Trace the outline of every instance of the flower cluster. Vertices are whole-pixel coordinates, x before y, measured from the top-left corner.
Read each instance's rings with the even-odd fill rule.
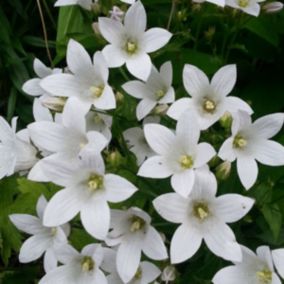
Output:
[[[245,189],[249,190],[256,182],[258,174],[258,163],[271,166],[284,165],[284,146],[270,139],[280,131],[284,122],[284,113],[269,114],[252,122],[253,110],[244,100],[230,95],[237,81],[237,65],[227,65],[220,68],[210,81],[202,70],[190,64],[185,65],[183,71],[183,84],[188,96],[176,100],[173,84],[173,70],[171,61],[165,62],[159,69],[154,66],[149,54],[165,46],[172,37],[171,33],[161,28],[146,29],[147,18],[144,7],[140,1],[123,1],[131,4],[125,15],[123,23],[111,18],[102,17],[98,20],[100,32],[109,44],[91,57],[80,43],[72,39],[67,43],[67,69],[51,69],[35,58],[34,69],[38,77],[25,82],[23,89],[28,95],[35,96],[33,113],[35,121],[28,125],[26,129],[16,132],[16,119],[13,119],[11,127],[1,116],[0,121],[0,178],[19,172],[27,175],[28,179],[39,182],[52,182],[61,187],[48,202],[43,195],[39,198],[36,209],[38,217],[25,214],[12,214],[9,219],[20,230],[32,236],[24,242],[20,251],[20,262],[25,263],[33,261],[44,255],[45,276],[40,280],[39,284],[90,283],[99,284],[138,283],[145,284],[154,282],[161,274],[161,281],[175,281],[175,271],[173,265],[186,261],[196,254],[203,241],[213,254],[235,264],[218,271],[212,281],[216,284],[282,283],[279,277],[284,278],[284,249],[271,250],[265,246],[259,247],[256,255],[238,242],[229,224],[239,221],[251,210],[255,202],[252,198],[233,193],[220,195],[216,178],[209,165],[209,161],[218,157],[230,165],[236,160],[238,176]],[[109,170],[104,153],[112,144],[112,112],[117,106],[115,91],[109,82],[110,69],[124,66],[137,79],[126,82],[121,86],[125,93],[139,100],[136,110],[137,121],[143,120],[142,127],[132,127],[124,131],[120,137],[135,156],[139,170],[131,182],[126,178]],[[144,178],[157,179],[169,179],[173,191],[159,195],[159,188],[151,189],[157,197],[151,201],[157,213],[168,222],[179,224],[170,240],[156,229],[152,214],[136,206],[129,206],[124,202],[139,193],[138,181]],[[224,117],[231,121],[230,133],[219,149],[204,140],[204,135],[211,126]],[[80,253],[67,243],[71,227],[68,223],[74,221],[81,222],[83,229],[97,241],[84,247]],[[72,1],[58,0],[55,5],[77,4],[88,10],[96,2],[76,0]],[[239,6],[256,5],[257,1],[239,1]],[[165,121],[151,115],[161,113]],[[159,266],[158,261],[164,261],[165,265]],[[169,254],[166,244],[170,242]]]

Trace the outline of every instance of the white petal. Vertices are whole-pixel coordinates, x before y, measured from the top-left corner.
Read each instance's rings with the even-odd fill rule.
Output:
[[[212,78],[211,85],[216,94],[223,97],[228,95],[232,90],[235,85],[237,77],[237,71],[235,63],[230,65],[227,65],[219,69]]]
[[[115,45],[119,45],[122,39],[121,38],[122,34],[124,29],[122,25],[119,21],[114,20],[104,17],[100,17],[98,21],[100,31],[103,36],[108,42],[113,44]]]
[[[161,48],[167,44],[171,38],[172,36],[172,34],[168,31],[164,29],[160,28],[152,28],[145,32],[144,36],[143,34],[143,39],[145,43],[145,51],[149,53],[153,52]]]
[[[207,163],[216,155],[216,151],[215,150],[210,144],[204,142],[199,144],[198,143],[196,150],[196,157],[194,163],[194,167],[199,168],[197,167],[202,167],[203,165]]]
[[[175,136],[173,132],[171,130],[164,126],[157,124],[152,123],[150,124],[146,124],[144,127],[144,131],[145,137],[148,143],[153,150],[157,153],[161,155],[166,155],[170,153],[175,142]]]
[[[149,92],[145,84],[145,83],[142,82],[137,80],[133,80],[135,81],[130,81],[121,86],[123,87],[122,88],[130,95],[138,99],[140,99],[144,98],[147,93],[148,95],[148,91]]]
[[[253,111],[249,105],[249,104],[242,100],[242,99],[232,96],[228,96],[225,100],[225,102],[224,109],[230,113],[232,113],[236,112],[240,110],[247,112],[248,114],[252,114],[253,112]]]
[[[146,12],[144,7],[140,1],[139,1],[135,3],[128,9],[128,10],[125,15],[124,22],[125,28],[128,34],[129,34],[134,37],[136,37],[140,35],[145,31],[146,27],[146,20],[147,22],[146,16]]]
[[[155,199],[154,199],[153,203],[154,207],[159,214],[165,219],[170,222],[175,223],[181,223],[186,219],[187,215],[188,203],[187,199],[186,199],[179,195],[175,193],[168,193],[166,194],[160,195],[160,196]]]
[[[156,105],[156,102],[152,100],[146,98],[139,102],[139,104],[137,106],[136,111],[136,115],[138,120],[142,120],[144,118],[153,110]]]
[[[235,222],[239,220],[245,216],[249,211],[252,207],[255,201],[251,198],[245,197],[238,194],[226,194],[221,196],[216,199],[216,207],[217,213],[216,213],[224,222],[229,223]]]
[[[28,234],[32,235],[41,233],[44,229],[40,219],[34,216],[26,214],[13,214],[9,215],[9,218],[13,224],[17,227],[17,229],[22,231]]]
[[[106,85],[102,94],[99,98],[94,101],[94,106],[97,108],[104,110],[114,109],[116,107],[116,103],[115,96],[112,89],[109,85]]]
[[[209,82],[208,78],[203,71],[202,71],[198,68],[192,65],[188,64],[186,64],[183,70],[183,80],[184,86],[187,92],[193,97],[198,97],[203,94],[204,90],[207,90],[209,86]]]
[[[81,213],[81,220],[84,227],[89,234],[90,234],[95,238],[100,240],[104,240],[108,232],[110,225],[110,211],[109,207],[107,203],[104,199],[98,198],[96,198],[89,202],[82,208]]]
[[[281,129],[283,125],[284,121],[284,114],[282,113],[274,113],[276,114],[272,114],[264,116],[256,120],[253,124],[253,129],[257,131],[257,135],[261,137],[262,138],[269,139],[277,134]]]
[[[121,49],[113,45],[106,45],[102,51],[102,52],[106,61],[107,61],[108,67],[113,68],[122,66],[126,61],[126,58]]]
[[[68,244],[65,244],[57,248],[56,249],[57,256],[59,261],[63,264],[67,264],[73,262],[74,260],[79,258],[80,256],[79,252],[72,247],[72,246]]]
[[[157,266],[149,262],[146,261],[142,261],[140,267],[141,267],[142,273],[141,283],[152,283],[161,273],[161,272]]]
[[[160,156],[156,156],[148,158],[144,163],[143,163],[138,172],[139,176],[155,178],[166,178],[172,175],[173,173],[172,169],[170,168],[164,158]]]
[[[239,110],[234,116],[233,114],[232,130],[232,134],[233,136],[237,134],[239,130],[245,129],[249,127],[251,124],[251,117],[249,113]]]
[[[39,96],[43,94],[44,92],[44,91],[40,86],[41,79],[37,78],[33,78],[25,82],[23,86],[22,87],[23,91],[28,94],[32,96]]]
[[[179,173],[175,173],[171,178],[171,185],[175,191],[181,195],[181,196],[186,197],[191,193],[193,186],[195,178],[195,175],[193,170],[187,170]]]
[[[29,238],[24,242],[20,250],[19,259],[20,263],[27,263],[35,260],[42,256],[42,255],[46,249],[47,250],[51,244],[51,238],[49,238],[44,234],[39,234],[41,235],[36,235]]]
[[[279,143],[274,141],[268,140],[264,140],[260,141],[254,145],[255,154],[255,159],[259,162],[266,165],[275,166],[279,166],[284,165],[284,147]]]
[[[274,264],[280,276],[284,279],[284,249],[277,249],[272,251],[272,256]]]
[[[68,67],[69,67],[70,71],[78,77],[84,80],[90,81],[92,80],[94,71],[91,59],[89,55],[83,46],[78,42],[72,39],[70,39],[68,43],[67,50],[67,55],[66,55]]]
[[[78,4],[78,0],[57,0],[54,5],[56,7],[63,6],[74,5]]]
[[[257,3],[253,3],[253,5],[249,5],[248,7],[244,8],[243,7],[243,11],[245,11],[247,13],[256,17],[260,14],[260,5]]]
[[[2,117],[0,115],[0,141],[13,140],[14,138],[14,133],[7,121]]]
[[[47,205],[47,201],[45,197],[43,196],[45,195],[41,195],[38,200],[36,206],[36,210],[37,214],[42,221],[44,211]]]
[[[195,227],[188,224],[181,224],[175,232],[171,241],[170,251],[171,259],[171,263],[174,264],[180,263],[185,261],[190,258],[196,253],[200,246],[202,242],[202,237],[200,233]]]
[[[138,190],[134,185],[124,178],[117,175],[111,174],[106,174],[104,178],[104,186],[106,189],[106,197],[108,201],[116,203],[121,202],[129,198]]]
[[[233,150],[233,138],[228,138],[228,139],[224,141],[224,142],[219,150],[218,155],[223,161],[227,160],[231,162],[232,162],[236,159],[236,155],[234,151]]]
[[[53,249],[47,249],[47,250],[44,256],[44,269],[46,273],[47,273],[52,270],[56,268],[57,266],[57,260],[56,255]]]
[[[152,65],[151,60],[148,54],[144,53],[139,54],[139,55],[127,58],[126,62],[126,66],[128,70],[131,74],[139,79],[146,81],[148,78],[151,72],[151,69]]]
[[[53,121],[53,118],[51,113],[48,108],[44,107],[40,101],[40,100],[36,98],[34,99],[33,108],[33,115],[35,119],[35,121]]]
[[[167,251],[165,245],[161,236],[158,232],[154,227],[150,226],[147,231],[146,235],[142,249],[145,254],[151,259],[158,260],[163,260],[167,258],[168,256]]]
[[[74,218],[78,213],[86,204],[87,197],[84,193],[84,189],[77,187],[76,189],[72,188],[65,189],[61,190],[55,194],[49,202],[47,206],[45,211],[43,220],[45,226],[58,226],[63,224]]]
[[[237,159],[237,171],[242,184],[247,190],[251,188],[255,183],[257,179],[258,171],[258,167],[256,161],[252,158],[248,158],[242,157]]]
[[[48,67],[42,62],[37,58],[35,58],[33,63],[33,67],[35,72],[38,76],[38,77],[43,78],[51,74],[52,73],[52,69]]]
[[[282,284],[282,282],[276,273],[272,273],[272,280],[271,284]]]
[[[176,120],[178,120],[182,114],[190,109],[189,107],[190,105],[191,99],[189,98],[181,98],[173,103],[170,107],[167,112],[167,115]]]
[[[166,61],[160,68],[160,74],[164,82],[167,86],[171,86],[172,84],[173,76],[173,72],[172,63],[170,61]]]
[[[256,253],[259,259],[263,261],[268,267],[272,272],[274,269],[273,265],[273,261],[271,251],[269,247],[265,245],[261,245],[263,246],[259,246],[256,250]]]
[[[141,255],[142,241],[140,237],[133,236],[131,235],[126,236],[118,249],[117,254],[116,262],[117,270],[122,280],[127,283],[128,282],[133,278],[139,266]]]
[[[227,260],[239,262],[242,260],[242,254],[240,245],[236,242],[234,234],[230,227],[224,223],[216,220],[210,227],[210,230],[204,234],[204,240],[208,247],[214,254]]]
[[[64,97],[79,96],[82,91],[84,90],[84,86],[81,83],[74,75],[68,74],[55,74],[47,77],[41,80],[40,85],[44,90],[54,96]]]

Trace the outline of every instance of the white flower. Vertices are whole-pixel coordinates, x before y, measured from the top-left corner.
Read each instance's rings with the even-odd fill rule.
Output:
[[[153,282],[161,273],[157,266],[147,261],[142,261],[138,269],[135,274],[135,276],[126,284],[148,284]],[[107,277],[108,283],[113,284],[123,284],[126,283],[122,281],[119,276],[117,272],[114,271]]]
[[[33,143],[42,150],[52,153],[53,154],[39,161],[32,170],[29,175],[29,179],[40,181],[46,181],[42,175],[41,165],[47,160],[51,160],[58,161],[62,160],[69,161],[75,160],[80,157],[83,159],[91,155],[96,155],[104,149],[108,143],[107,139],[100,133],[96,131],[92,131],[86,132],[86,123],[84,109],[79,107],[83,105],[77,103],[79,99],[73,98],[66,103],[62,116],[62,124],[50,121],[37,121],[27,126]]]
[[[237,116],[234,119],[232,125],[232,136],[225,141],[221,147],[218,154],[221,159],[230,161],[231,162],[237,159],[237,171],[242,184],[247,189],[251,188],[256,181],[258,173],[257,161],[265,165],[276,166],[284,165],[284,147],[280,144],[271,140],[270,139],[280,131],[283,125],[284,119],[284,113],[277,113],[264,116],[252,123],[250,115],[245,112],[239,112]]]
[[[258,247],[255,254],[247,248],[242,246],[242,250],[243,258],[242,262],[238,263],[234,263],[234,265],[226,267],[217,272],[212,281],[215,284],[274,284],[281,284],[281,281],[278,276],[274,271],[273,262],[271,254],[269,247],[265,246]],[[282,261],[282,266],[281,270],[283,271],[283,258]]]
[[[241,219],[251,208],[254,202],[251,198],[244,197],[237,194],[225,194],[216,198],[217,182],[213,174],[199,171],[196,175],[194,186],[192,191],[188,198],[183,197],[175,193],[164,194],[156,198],[153,202],[155,208],[162,217],[170,222],[181,224],[175,232],[171,241],[170,251],[172,264],[179,263],[184,261],[192,257],[200,247],[203,239],[210,250],[216,255],[225,259],[235,261],[241,261],[242,257],[240,245],[236,241],[234,233],[226,223],[232,223]]]
[[[103,36],[110,44],[105,47],[102,52],[110,67],[121,67],[125,62],[127,68],[131,74],[140,79],[145,80],[149,77],[152,65],[150,57],[148,54],[157,50],[166,45],[171,38],[172,34],[166,30],[161,28],[153,28],[145,32],[147,19],[146,18],[146,13],[144,7],[139,0],[131,6],[125,14],[124,25],[117,21],[107,18],[99,18],[99,28]]]
[[[40,86],[40,83],[42,79],[48,76],[53,74],[57,74],[62,72],[62,70],[57,68],[53,69],[52,69],[48,67],[42,62],[39,59],[35,58],[33,63],[33,67],[35,72],[38,77],[39,78],[34,78],[27,81],[26,81],[22,87],[23,91],[29,95],[33,96],[37,96],[48,95]]]
[[[105,249],[101,247],[101,245],[94,244],[85,246],[80,254],[75,249],[68,245],[62,247],[57,251],[58,257],[60,261],[63,265],[56,268],[47,273],[39,282],[39,284],[77,284],[82,283],[91,284],[108,284],[107,280],[104,274],[100,268],[104,259],[104,255]]]
[[[246,13],[255,16],[259,16],[260,12],[260,7],[259,3],[264,1],[266,0],[226,0],[226,5],[234,8],[237,9],[241,10]]]
[[[284,279],[284,249],[275,249],[277,250],[272,250],[272,256],[274,264],[279,275]]]
[[[82,105],[87,113],[92,105],[97,108],[105,110],[112,109],[116,107],[115,97],[111,87],[108,84],[109,71],[105,61],[101,52],[97,52],[94,54],[93,63],[88,53],[81,44],[71,39],[68,44],[67,51],[67,59],[68,67],[73,74],[59,74],[51,75],[45,78],[40,82],[40,86],[46,91],[54,96],[63,97],[77,97]]]
[[[171,176],[171,184],[174,190],[185,197],[190,193],[194,183],[196,169],[203,167],[215,154],[214,148],[208,143],[198,143],[200,132],[195,116],[190,113],[184,113],[177,122],[176,133],[172,131],[164,126],[156,124],[145,124],[144,129],[145,137],[151,148],[158,154],[149,158],[143,163],[139,170],[138,175],[146,177],[157,178],[166,178]]]
[[[114,7],[113,5],[112,10],[109,11],[110,19],[114,20],[119,21],[121,22],[123,18],[124,14],[124,13],[119,7],[115,6]]]
[[[174,102],[175,97],[175,93],[172,84],[172,66],[171,62],[166,62],[161,66],[159,72],[153,65],[150,75],[145,83],[137,80],[125,83],[122,87],[127,93],[136,98],[141,100],[136,109],[136,115],[138,120],[142,119],[146,116],[155,108],[157,104],[166,104]]]
[[[108,202],[117,203],[121,202],[127,199],[137,191],[136,187],[124,178],[113,174],[105,174],[105,167],[102,158],[99,156],[84,163],[73,164],[62,162],[45,162],[44,171],[49,180],[65,188],[56,193],[49,202],[45,211],[43,220],[46,226],[58,226],[74,218],[80,212],[81,221],[86,231],[97,239],[103,240],[107,235],[110,225],[110,210]]]
[[[198,68],[192,65],[186,64],[183,71],[183,81],[185,89],[193,98],[183,98],[176,101],[169,109],[167,114],[174,119],[178,119],[183,112],[191,111],[197,115],[199,125],[202,130],[206,129],[212,125],[222,117],[226,113],[224,112],[234,113],[239,110],[243,110],[251,114],[252,111],[248,104],[236,97],[232,96],[227,96],[232,90],[236,82],[236,65],[226,65],[217,71],[210,82],[205,73]]]
[[[17,133],[16,132],[16,124],[17,118],[12,118],[12,127],[6,122],[4,118],[0,116],[0,179],[5,176],[9,176],[18,171],[24,171],[29,169],[35,164],[37,160],[36,156],[37,152],[35,148],[30,144],[29,137],[26,130],[23,130]]]
[[[56,7],[65,6],[74,5],[78,5],[87,10],[91,10],[94,3],[98,1],[96,0],[57,0],[54,5]]]
[[[143,163],[145,159],[155,155],[153,151],[149,146],[145,138],[144,132],[142,128],[138,127],[134,127],[128,129],[123,132],[123,136],[128,146],[130,151],[134,153],[137,159],[137,163],[139,166]],[[156,117],[150,117],[150,116],[143,120],[143,126],[147,123],[159,123],[160,119]]]
[[[21,263],[27,263],[35,260],[39,258],[44,254],[44,268],[46,272],[47,272],[53,269],[57,266],[58,258],[57,260],[56,252],[57,248],[62,245],[67,244],[67,238],[69,234],[70,230],[68,223],[60,227],[55,227],[49,228],[44,226],[42,220],[43,215],[47,202],[43,195],[38,200],[36,208],[37,213],[38,217],[26,214],[13,214],[9,216],[12,223],[20,230],[28,234],[33,235],[24,242],[20,250],[19,259]]]
[[[139,267],[142,250],[150,259],[159,260],[167,259],[167,251],[161,236],[155,228],[150,225],[151,219],[147,213],[138,208],[134,207],[126,211],[118,210],[112,210],[111,221],[111,226],[112,230],[105,241],[110,246],[114,246],[119,245],[116,260],[117,270],[120,277],[123,281],[127,283],[132,280]]]

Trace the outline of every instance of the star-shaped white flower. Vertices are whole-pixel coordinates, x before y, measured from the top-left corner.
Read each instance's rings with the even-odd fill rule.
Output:
[[[140,79],[145,80],[149,77],[151,71],[152,65],[150,57],[148,54],[157,50],[166,45],[171,38],[172,34],[166,30],[161,28],[152,28],[146,31],[146,12],[141,2],[139,0],[130,6],[125,15],[124,21],[124,25],[117,21],[107,18],[99,18],[99,28],[102,35],[110,44],[105,47],[102,52],[107,62],[109,67],[120,67],[125,63],[128,70],[131,74]]]
[[[153,282],[161,273],[160,269],[155,265],[147,261],[142,261],[139,266],[138,270],[136,271],[135,276],[126,284],[148,284]],[[107,277],[108,283],[113,284],[123,284],[126,282],[123,282],[116,271],[114,271],[109,275]]]
[[[102,158],[99,156],[84,163],[72,164],[64,162],[47,162],[44,166],[44,171],[49,180],[65,188],[56,193],[48,203],[43,219],[46,226],[58,226],[74,218],[80,212],[81,221],[87,232],[97,239],[104,240],[110,228],[110,210],[108,202],[117,203],[121,202],[131,197],[137,190],[135,186],[124,178],[117,175],[105,173],[105,167]]]
[[[78,5],[87,10],[91,10],[94,3],[98,1],[96,0],[57,0],[54,5],[56,7],[65,6],[74,5]]]
[[[0,179],[5,176],[9,176],[18,171],[25,171],[31,168],[37,161],[36,155],[37,151],[30,143],[29,137],[26,130],[23,130],[16,133],[16,126],[17,118],[12,118],[12,127],[8,124],[4,118],[0,116]]]
[[[87,113],[92,105],[97,108],[103,110],[114,109],[116,105],[115,97],[111,87],[108,84],[109,71],[104,58],[100,51],[94,54],[93,63],[89,55],[82,45],[74,40],[71,39],[68,44],[67,51],[67,59],[68,67],[73,74],[57,74],[51,75],[45,78],[40,82],[40,86],[51,95],[61,97],[77,97],[80,101],[77,103],[81,103]]]
[[[105,241],[110,246],[115,246],[119,245],[117,252],[116,263],[117,270],[120,277],[123,281],[127,283],[133,279],[138,270],[141,258],[142,251],[151,259],[158,260],[162,260],[168,257],[166,248],[161,236],[155,228],[150,225],[151,219],[147,213],[136,207],[132,207],[126,211],[118,210],[112,210],[111,219],[111,226],[112,230]]]
[[[125,83],[122,87],[128,94],[136,98],[141,100],[136,109],[136,115],[138,120],[140,120],[147,116],[156,106],[158,104],[166,104],[174,102],[175,98],[175,94],[174,90],[172,86],[172,66],[171,62],[166,62],[161,66],[159,71],[153,66],[149,77],[145,83],[137,80]]]
[[[258,170],[257,161],[263,164],[273,166],[279,166],[284,165],[284,147],[280,144],[270,139],[280,131],[283,125],[284,119],[284,113],[277,113],[264,116],[252,123],[250,115],[245,112],[240,112],[235,117],[232,124],[232,136],[225,141],[221,147],[218,154],[221,159],[231,161],[237,160],[237,171],[242,184],[247,189],[251,188],[257,180]]]
[[[241,109],[251,114],[252,110],[249,105],[242,100],[236,97],[228,95],[232,90],[236,82],[237,74],[236,65],[226,65],[217,71],[210,82],[205,73],[195,66],[188,64],[186,64],[183,71],[183,81],[185,89],[191,96],[191,98],[183,98],[176,101],[169,109],[167,114],[174,119],[178,119],[183,112],[194,112],[197,116],[201,130],[204,130],[208,128],[221,118],[226,113],[224,112],[234,113]]]
[[[58,74],[62,72],[62,70],[58,68],[56,68],[52,69],[48,67],[42,62],[39,59],[35,58],[33,63],[33,67],[34,71],[38,77],[37,78],[33,78],[25,82],[23,86],[22,87],[23,91],[29,95],[34,96],[41,96],[43,95],[48,96],[48,94],[40,87],[40,83],[42,79],[50,75],[54,74]]]
[[[156,124],[145,124],[144,129],[145,137],[148,143],[157,155],[149,158],[143,163],[139,170],[138,175],[141,176],[155,178],[166,178],[171,176],[171,184],[174,190],[185,197],[190,193],[194,183],[196,169],[203,167],[216,153],[214,149],[210,144],[202,142],[198,144],[198,142],[200,135],[200,130],[195,116],[190,113],[184,113],[177,122],[176,133],[164,126]]]
[[[63,265],[56,268],[47,273],[39,282],[39,284],[51,284],[49,283],[58,284],[79,284],[83,283],[90,284],[88,283],[97,284],[108,284],[106,277],[102,271],[101,266],[104,259],[104,255],[105,249],[100,245],[96,244],[92,244],[84,247],[80,253],[73,248],[69,245],[63,246],[57,251],[58,258]]]
[[[238,9],[250,15],[255,16],[259,16],[261,9],[260,5],[259,4],[260,2],[264,2],[266,0],[226,0],[226,5],[236,9]]]
[[[275,264],[270,251],[269,247],[265,246],[257,247],[256,254],[247,248],[242,245],[242,250],[243,258],[241,262],[235,262],[234,265],[226,267],[217,272],[214,277],[212,281],[215,284],[241,284],[239,283],[248,284],[280,284],[282,283],[279,277],[274,270],[274,266]],[[280,268],[283,274],[284,269],[283,262],[283,257],[281,261],[282,267]],[[282,257],[284,256],[282,253]]]
[[[62,226],[52,227],[48,227],[44,226],[42,220],[44,211],[46,207],[47,202],[44,196],[41,196],[38,200],[36,208],[37,213],[38,217],[26,214],[13,214],[9,216],[12,223],[20,230],[28,234],[33,235],[24,242],[20,250],[19,259],[21,263],[26,263],[39,259],[44,253],[44,268],[46,272],[47,272],[55,268],[57,265],[58,260],[56,254],[57,248],[67,243],[67,238],[71,229],[67,223]]]
[[[199,171],[196,175],[194,186],[192,191],[188,198],[183,197],[175,193],[164,194],[156,198],[153,202],[155,208],[160,215],[169,222],[178,223],[182,223],[175,232],[172,239],[170,248],[171,260],[173,264],[185,261],[194,255],[201,245],[203,239],[210,250],[216,255],[225,259],[235,261],[241,261],[242,257],[240,245],[236,241],[234,233],[226,223],[232,223],[241,219],[251,208],[254,202],[251,198],[244,197],[237,194],[225,194],[216,198],[217,184],[215,176],[211,173],[203,171]]]

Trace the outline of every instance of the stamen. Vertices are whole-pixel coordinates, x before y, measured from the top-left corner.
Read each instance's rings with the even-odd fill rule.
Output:
[[[130,232],[134,233],[135,232],[139,231],[139,230],[143,229],[143,228],[145,225],[145,220],[137,216],[133,216],[130,220],[131,221]]]
[[[137,279],[137,280],[142,278],[142,269],[139,267],[135,274],[134,278]]]
[[[52,227],[51,230],[51,235],[54,236],[55,236],[57,232],[57,228],[56,227]]]
[[[261,284],[270,284],[272,281],[272,272],[268,269],[264,269],[260,271],[259,271],[256,273],[259,280]]]
[[[159,100],[165,96],[165,92],[163,90],[159,90],[155,92],[155,96],[157,100]]]
[[[209,213],[209,209],[207,204],[205,203],[200,203],[200,202],[195,204],[193,209],[195,217],[196,217],[202,221],[206,219],[207,217],[208,219]]]
[[[209,99],[206,98],[203,103],[203,110],[209,113],[213,113],[214,112],[216,108],[216,104],[213,100]]]
[[[246,8],[249,4],[249,0],[238,0],[238,3],[241,8]]]
[[[95,263],[92,258],[88,256],[84,256],[84,257],[81,262],[81,267],[83,272],[88,272],[94,269],[95,265]]]
[[[91,192],[93,192],[102,188],[103,186],[103,180],[104,182],[103,176],[95,174],[93,175],[91,175],[88,181],[88,187]]]
[[[104,88],[105,87],[99,86],[93,86],[91,87],[90,88],[91,96],[97,98],[98,98],[102,95]]]
[[[247,144],[247,140],[241,135],[239,134],[235,136],[233,142],[233,147],[236,148],[244,148]]]
[[[127,41],[126,45],[126,49],[127,53],[132,54],[134,54],[137,50],[138,48],[136,43],[132,41]]]
[[[182,155],[179,160],[180,166],[181,164],[182,169],[188,169],[192,168],[192,167],[194,163],[193,158],[191,156],[187,155]]]

